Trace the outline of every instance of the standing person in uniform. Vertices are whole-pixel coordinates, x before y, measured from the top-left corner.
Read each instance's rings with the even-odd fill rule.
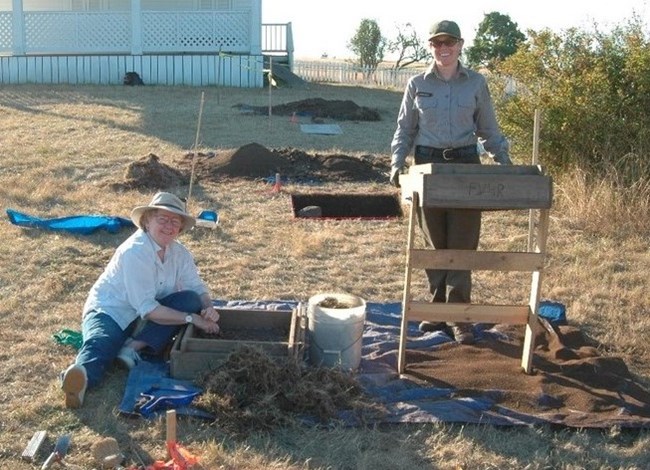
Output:
[[[392,156],[390,182],[399,188],[399,175],[405,171],[406,158],[414,148],[414,164],[435,164],[456,163],[479,164],[478,139],[482,140],[484,147],[499,164],[512,164],[509,154],[509,145],[499,128],[485,77],[463,66],[459,60],[464,42],[458,24],[452,21],[444,20],[433,24],[430,30],[429,45],[434,61],[428,70],[410,79],[404,93],[391,146]],[[418,213],[418,223],[427,245],[437,249],[459,249],[476,250],[479,242],[481,215],[480,210],[421,208]],[[471,271],[425,269],[434,302],[470,303],[471,289]],[[450,323],[449,327],[456,341],[466,344],[475,342],[470,323]],[[421,322],[420,329],[426,331],[436,328],[429,322]]]
[[[130,369],[140,360],[140,354],[160,355],[183,325],[190,323],[208,333],[219,333],[218,314],[214,309],[208,288],[201,279],[192,256],[188,250],[176,240],[179,234],[193,228],[196,219],[187,214],[184,202],[173,194],[166,192],[156,193],[149,205],[136,207],[131,214],[131,219],[139,229],[119,246],[105,269],[90,290],[83,309],[82,322],[83,342],[75,361],[61,374],[66,407],[77,408],[82,405],[87,387],[96,387],[115,360]],[[144,321],[141,330],[135,332],[140,319]]]

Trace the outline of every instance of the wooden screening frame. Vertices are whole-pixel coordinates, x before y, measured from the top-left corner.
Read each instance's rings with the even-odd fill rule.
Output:
[[[531,374],[535,336],[539,327],[538,313],[549,223],[549,213],[552,197],[552,182],[548,176],[543,176],[541,167],[503,167],[492,165],[418,165],[411,167],[408,174],[400,176],[403,202],[410,204],[401,326],[398,355],[398,373],[403,374],[406,368],[406,352],[408,321],[491,323],[526,325],[521,365],[525,373]],[[418,249],[414,247],[417,222],[417,212],[420,205],[427,207],[447,207],[490,210],[529,209],[528,251],[522,252]],[[434,303],[415,301],[411,298],[411,281],[413,269],[440,269],[530,272],[532,276],[529,303],[525,305],[498,305],[455,303]],[[439,183],[451,175],[461,187],[453,194],[439,191]],[[479,198],[470,190],[478,184],[501,188],[501,191],[493,192],[494,200],[484,194]]]

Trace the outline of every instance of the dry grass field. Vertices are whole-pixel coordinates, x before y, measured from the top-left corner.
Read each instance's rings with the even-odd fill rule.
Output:
[[[253,90],[211,88],[20,86],[0,88],[0,200],[3,209],[10,208],[43,218],[92,213],[127,217],[132,207],[150,201],[151,191],[111,190],[109,185],[122,179],[127,165],[152,153],[172,167],[192,149],[196,140],[201,94],[205,94],[198,149],[205,152],[236,148],[254,142],[270,149],[292,147],[308,152],[327,152],[389,160],[389,146],[402,91],[318,85],[303,89]],[[5,216],[0,222],[4,241],[0,246],[0,336],[2,360],[0,398],[0,468],[15,470],[37,468],[20,458],[33,433],[43,428],[53,438],[68,431],[74,437],[67,461],[71,468],[93,469],[90,448],[101,437],[115,437],[131,463],[139,463],[135,455],[164,459],[165,422],[127,419],[117,414],[127,373],[116,369],[100,390],[90,392],[82,410],[65,410],[57,376],[74,358],[73,349],[56,344],[51,335],[64,328],[79,329],[81,310],[86,293],[128,231],[82,236],[13,226]],[[297,191],[380,193],[395,191],[386,183],[331,181],[317,187],[286,184],[276,193],[263,180],[219,179],[194,181],[189,211],[213,207],[221,216],[217,230],[196,229],[180,238],[190,248],[215,298],[227,300],[304,300],[321,291],[348,291],[375,303],[401,300],[407,219],[317,221],[292,217],[290,194]],[[196,455],[205,469],[427,469],[650,469],[650,433],[646,430],[612,428],[604,430],[447,424],[415,424],[365,429],[285,427],[270,433],[253,432],[244,438],[231,436],[216,424],[182,418],[178,424],[178,439]],[[601,354],[621,356],[640,382],[650,387],[650,298],[647,281],[650,268],[648,197],[627,201],[605,184],[596,188],[577,175],[557,175],[542,296],[566,304],[568,321],[602,344]],[[245,115],[232,106],[278,104],[314,97],[351,101],[380,111],[381,122],[339,122],[343,135],[307,135],[285,116]],[[528,215],[521,212],[486,213],[481,244],[485,249],[525,250]],[[475,273],[476,300],[492,303],[527,302],[529,281],[509,274]],[[516,163],[529,163],[528,155],[513,155]],[[423,279],[416,280],[416,292],[424,288]],[[189,187],[176,188],[183,196]]]

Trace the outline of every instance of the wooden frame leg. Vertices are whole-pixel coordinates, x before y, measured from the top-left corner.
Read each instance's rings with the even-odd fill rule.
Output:
[[[406,253],[406,260],[402,308],[402,314],[400,334],[398,354],[398,374],[402,374],[406,366],[406,349],[408,326],[408,316],[410,309],[410,304],[411,296],[410,292],[411,276],[411,253],[413,248],[414,242],[416,219],[416,213],[419,204],[417,192],[413,192],[411,202]]]
[[[540,297],[542,276],[542,270],[532,272],[531,292],[530,294],[528,322],[526,324],[521,366],[525,373],[532,374],[532,362],[535,343],[535,337],[538,326],[538,313]],[[549,222],[549,209],[541,209],[539,215],[535,250],[534,251],[538,253],[545,253]]]

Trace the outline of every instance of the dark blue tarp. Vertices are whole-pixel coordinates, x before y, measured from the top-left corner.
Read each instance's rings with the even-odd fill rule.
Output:
[[[131,220],[119,217],[99,215],[78,215],[53,218],[42,218],[33,216],[10,209],[5,210],[12,224],[29,228],[35,228],[56,231],[64,231],[76,234],[87,235],[93,233],[98,230],[105,230],[111,233],[117,233],[123,228],[131,228],[135,227]]]

